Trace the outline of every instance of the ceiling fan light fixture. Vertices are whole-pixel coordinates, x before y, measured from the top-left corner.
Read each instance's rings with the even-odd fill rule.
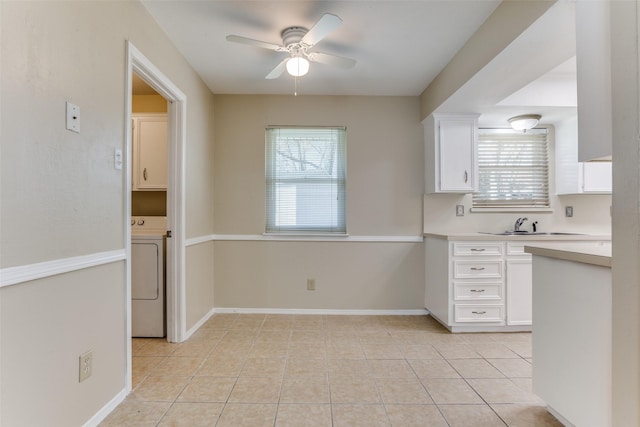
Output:
[[[290,75],[298,77],[303,76],[307,74],[309,70],[309,61],[305,58],[299,56],[295,56],[287,61],[286,66],[287,71]]]
[[[517,130],[521,130],[525,131],[534,128],[538,123],[541,118],[541,115],[535,114],[524,114],[526,115],[521,115],[510,118],[508,121],[513,129]]]

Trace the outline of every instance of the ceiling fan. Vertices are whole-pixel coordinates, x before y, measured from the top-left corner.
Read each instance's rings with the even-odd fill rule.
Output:
[[[286,69],[291,76],[304,76],[309,70],[309,61],[327,64],[347,69],[352,67],[356,64],[355,60],[321,52],[310,51],[314,46],[342,24],[342,20],[336,15],[326,13],[318,20],[310,30],[304,27],[294,26],[285,28],[281,33],[282,45],[275,44],[235,35],[227,35],[226,40],[232,42],[255,46],[279,52],[289,53],[289,57],[280,62],[265,78],[270,79],[278,78]]]

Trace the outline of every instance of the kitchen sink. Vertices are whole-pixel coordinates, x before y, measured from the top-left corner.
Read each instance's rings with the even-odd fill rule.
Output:
[[[581,233],[559,232],[541,232],[519,231],[507,231],[503,232],[481,232],[481,234],[501,235],[506,236],[518,236],[539,235],[582,235]]]

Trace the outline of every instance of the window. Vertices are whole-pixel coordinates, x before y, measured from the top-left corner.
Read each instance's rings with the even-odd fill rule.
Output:
[[[504,129],[479,129],[478,146],[479,191],[472,196],[472,208],[526,209],[549,208],[548,150],[547,135],[547,129],[532,129],[525,133]]]
[[[346,175],[345,171],[346,143],[346,129],[342,127],[328,128],[284,127],[268,127],[266,133],[266,233],[299,232],[346,233],[345,202]]]

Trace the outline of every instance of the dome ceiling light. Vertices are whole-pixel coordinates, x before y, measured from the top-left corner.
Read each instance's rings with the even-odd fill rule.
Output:
[[[524,114],[526,115],[521,115],[509,118],[508,121],[513,129],[525,131],[534,128],[538,124],[540,119],[541,119],[541,115],[537,114]]]

